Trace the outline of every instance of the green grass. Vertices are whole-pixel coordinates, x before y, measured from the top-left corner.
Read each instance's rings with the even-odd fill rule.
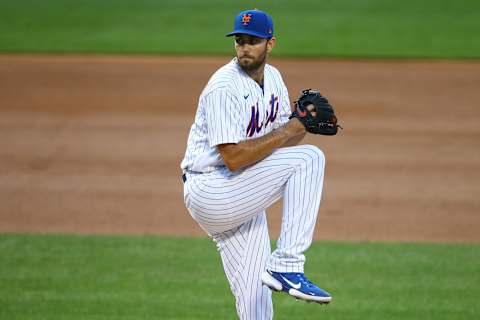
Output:
[[[227,284],[215,246],[207,239],[106,236],[8,235],[0,235],[0,319],[223,319],[236,319],[234,303]],[[480,295],[480,245],[349,243],[317,242],[307,252],[307,274],[333,294],[334,300],[329,307],[298,302],[284,294],[274,294],[276,319],[410,319],[478,319],[480,315],[478,299]]]
[[[279,41],[275,54],[281,56],[320,56],[339,57],[402,58],[480,58],[480,1],[474,0],[360,0],[296,0],[231,1],[217,0],[204,1],[190,0],[160,1],[156,0],[47,0],[43,1],[29,0],[18,1],[0,0],[0,52],[50,52],[180,54],[232,54],[232,42],[223,36],[231,29],[234,16],[239,10],[256,7],[268,11],[274,18]]]

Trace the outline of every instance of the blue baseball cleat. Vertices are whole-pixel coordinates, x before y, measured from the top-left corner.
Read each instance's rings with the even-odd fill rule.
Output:
[[[309,281],[305,276],[304,273],[282,273],[268,270],[261,275],[262,283],[275,291],[283,291],[298,299],[305,300],[309,302],[313,301],[322,304],[328,304],[332,299],[330,294]]]

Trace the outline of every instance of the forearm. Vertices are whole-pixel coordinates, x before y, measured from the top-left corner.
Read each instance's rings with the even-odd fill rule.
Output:
[[[228,167],[230,171],[234,171],[252,164],[268,156],[276,149],[284,146],[291,141],[295,142],[297,139],[301,140],[305,133],[305,130],[302,124],[295,119],[294,119],[281,127],[261,137],[240,142],[236,144],[229,144],[219,145],[218,148],[226,166]]]
[[[305,137],[306,133],[306,132],[302,134],[291,138],[282,145],[281,147],[289,147],[298,145],[299,142]]]

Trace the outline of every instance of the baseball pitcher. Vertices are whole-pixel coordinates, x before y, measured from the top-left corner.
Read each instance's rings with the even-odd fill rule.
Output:
[[[304,90],[292,109],[287,89],[278,70],[265,62],[275,45],[273,20],[267,13],[257,10],[248,10],[239,13],[234,20],[234,30],[226,36],[235,38],[236,57],[213,74],[200,96],[194,122],[190,130],[185,157],[182,162],[185,204],[194,220],[210,235],[217,245],[231,290],[236,300],[236,309],[240,319],[272,319],[273,313],[271,290],[284,292],[298,299],[326,304],[332,299],[330,294],[308,280],[304,273],[305,257],[303,253],[311,244],[321,197],[324,175],[325,157],[321,150],[311,145],[297,145],[307,133],[329,135],[336,135],[338,126],[332,106],[317,90]],[[275,250],[271,251],[265,210],[279,198],[283,198],[283,214],[280,234]]]

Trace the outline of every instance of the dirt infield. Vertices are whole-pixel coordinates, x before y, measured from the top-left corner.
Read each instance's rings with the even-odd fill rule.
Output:
[[[41,232],[120,233],[180,235],[203,235],[183,206],[179,164],[184,152],[189,128],[194,116],[198,96],[212,72],[229,58],[67,56],[0,56],[0,232]],[[319,146],[327,155],[326,182],[316,232],[316,239],[480,242],[480,96],[477,92],[480,84],[480,62],[460,62],[293,60],[271,60],[282,71],[293,100],[302,87],[318,87],[333,103],[345,129],[336,137],[309,137],[304,141]],[[279,204],[268,211],[272,238],[278,233],[280,219]]]

